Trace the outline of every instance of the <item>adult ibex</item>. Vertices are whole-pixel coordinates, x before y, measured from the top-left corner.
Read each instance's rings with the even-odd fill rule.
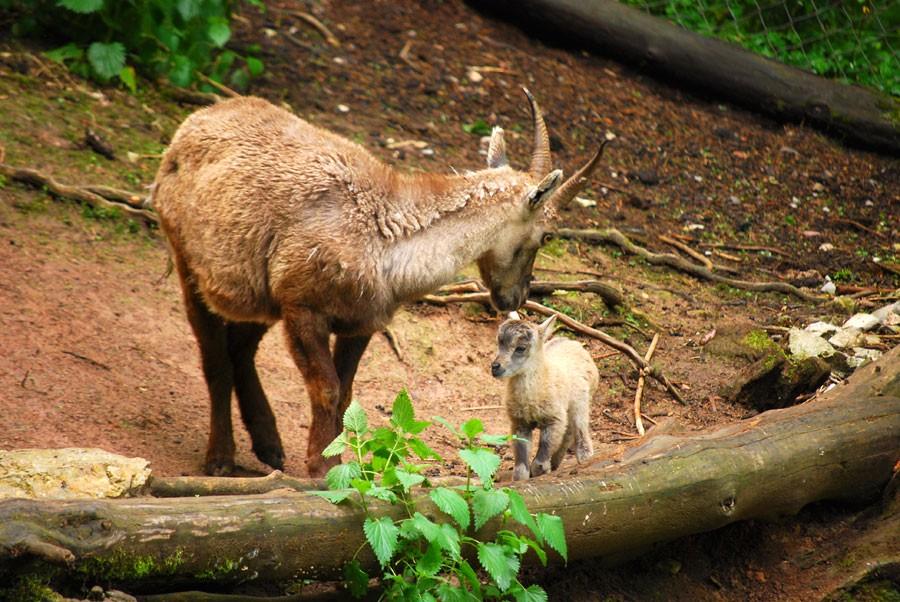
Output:
[[[320,453],[338,433],[358,363],[373,333],[385,327],[400,304],[415,299],[452,280],[459,269],[475,260],[495,306],[500,311],[516,310],[527,298],[533,262],[550,215],[575,195],[597,163],[603,149],[563,184],[561,170],[551,170],[548,135],[538,104],[528,92],[535,129],[535,146],[529,170],[521,173],[508,166],[502,130],[493,129],[486,170],[462,175],[403,174],[377,160],[359,145],[310,124],[262,99],[243,96],[195,112],[180,126],[162,160],[152,196],[181,281],[188,318],[198,341],[211,403],[211,428],[205,466],[207,474],[226,475],[234,469],[234,446],[230,406],[233,388],[257,458],[275,468],[283,468],[284,454],[274,416],[259,381],[253,360],[260,340],[271,325],[282,319],[293,358],[303,375],[312,406],[307,463],[310,476],[322,475],[337,459],[326,460]],[[329,347],[330,333],[337,335],[332,353]]]

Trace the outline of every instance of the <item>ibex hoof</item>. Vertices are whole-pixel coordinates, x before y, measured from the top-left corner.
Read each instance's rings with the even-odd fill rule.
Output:
[[[525,480],[529,479],[530,475],[527,465],[517,465],[514,469],[513,476],[513,480]]]
[[[255,446],[253,449],[255,455],[260,461],[277,470],[284,470],[285,453],[280,445],[263,445],[258,450]]]
[[[207,459],[204,469],[205,474],[212,476],[229,476],[233,474],[235,467],[233,459],[225,459],[220,458],[216,459]]]

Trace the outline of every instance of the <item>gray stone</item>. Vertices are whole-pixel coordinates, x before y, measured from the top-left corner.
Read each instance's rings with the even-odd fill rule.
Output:
[[[830,323],[818,321],[808,325],[804,330],[806,331],[814,333],[820,336],[824,336],[837,331],[838,327]]]
[[[848,363],[853,369],[858,368],[872,361],[879,359],[884,354],[880,350],[870,349],[855,347],[857,348],[853,348],[854,355],[848,358]]]

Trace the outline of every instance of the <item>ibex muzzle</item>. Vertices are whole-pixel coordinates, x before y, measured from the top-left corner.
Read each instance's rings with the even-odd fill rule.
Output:
[[[361,146],[312,125],[261,99],[242,96],[196,112],[180,126],[159,167],[153,198],[181,280],[188,317],[198,341],[211,402],[211,429],[204,470],[211,474],[229,474],[235,466],[230,404],[233,390],[258,459],[275,468],[283,468],[284,454],[274,417],[255,370],[254,357],[259,341],[272,324],[283,319],[289,348],[305,380],[312,406],[307,461],[310,475],[322,475],[338,458],[325,460],[320,452],[339,433],[358,364],[372,334],[384,328],[401,302],[414,300],[452,280],[460,268],[476,260],[495,307],[513,311],[525,302],[535,255],[554,208],[570,201],[598,161],[599,154],[565,183],[559,170],[551,170],[547,132],[537,102],[528,94],[535,126],[535,148],[529,170],[523,173],[508,166],[502,129],[493,130],[486,170],[458,175],[405,174],[378,161]],[[329,335],[337,334],[333,350],[329,346]]]

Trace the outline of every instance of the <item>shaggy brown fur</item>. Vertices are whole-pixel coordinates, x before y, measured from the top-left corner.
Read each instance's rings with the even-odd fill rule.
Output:
[[[543,232],[546,209],[564,201],[554,190],[573,191],[569,181],[560,186],[560,171],[521,172],[507,166],[500,129],[494,133],[491,169],[455,176],[402,174],[377,160],[360,146],[312,125],[262,99],[243,96],[193,113],[179,128],[160,165],[152,198],[181,280],[188,317],[197,338],[212,404],[211,429],[205,469],[210,474],[229,474],[233,469],[234,446],[230,413],[231,390],[235,390],[242,418],[251,434],[255,454],[271,467],[283,468],[284,454],[273,415],[253,365],[256,347],[269,326],[282,319],[293,358],[303,374],[313,407],[307,463],[311,475],[320,475],[337,459],[326,461],[320,452],[340,431],[341,417],[350,400],[356,367],[372,333],[384,328],[400,303],[417,298],[451,280],[460,268],[476,259],[497,308],[511,310],[524,303],[533,260]],[[537,130],[546,133],[536,103],[532,103]],[[333,351],[329,349],[329,335],[337,334]],[[574,176],[584,180],[585,168]]]

